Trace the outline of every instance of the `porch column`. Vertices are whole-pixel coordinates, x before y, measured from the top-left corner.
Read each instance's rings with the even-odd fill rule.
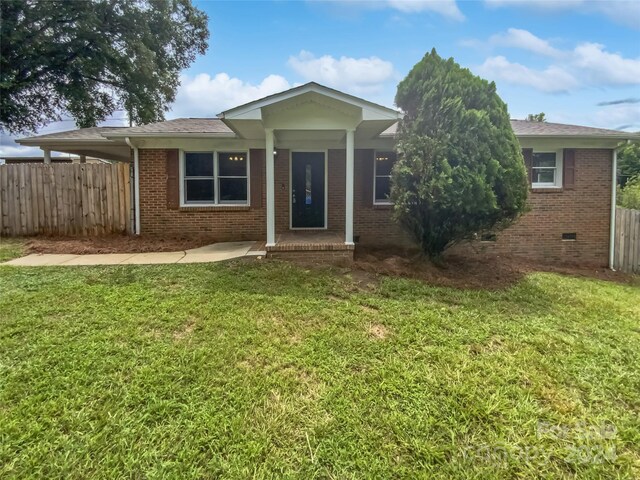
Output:
[[[266,141],[265,140],[266,153],[265,157],[266,161],[266,206],[267,228],[267,237],[266,246],[275,246],[275,186],[274,163],[274,134],[273,129],[265,129],[265,133]]]
[[[354,130],[346,130],[346,184],[345,207],[345,244],[350,245],[354,245],[353,236],[354,197],[354,156],[355,152],[354,141]]]
[[[43,149],[44,157],[44,163],[46,164],[50,164],[51,162],[51,150],[47,149]]]

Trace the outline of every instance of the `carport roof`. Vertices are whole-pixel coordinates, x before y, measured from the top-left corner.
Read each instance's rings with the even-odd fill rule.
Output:
[[[39,145],[47,143],[56,143],[60,141],[85,142],[110,142],[105,136],[116,131],[125,130],[127,127],[91,127],[46,134],[18,139],[15,141],[22,145]]]

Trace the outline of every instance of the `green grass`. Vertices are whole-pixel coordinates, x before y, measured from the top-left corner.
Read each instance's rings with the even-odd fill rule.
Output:
[[[18,239],[0,237],[0,263],[4,262],[23,256],[24,252],[24,249],[22,241]]]
[[[480,291],[437,288],[415,281],[386,278],[367,288],[344,272],[309,270],[276,262],[124,267],[0,268],[0,478],[511,478],[631,478],[640,476],[640,291],[638,287],[541,273],[528,276],[507,291]]]

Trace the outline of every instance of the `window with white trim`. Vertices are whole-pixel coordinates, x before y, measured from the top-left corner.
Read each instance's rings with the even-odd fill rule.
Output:
[[[374,204],[391,204],[390,196],[391,180],[391,171],[397,158],[396,152],[390,151],[376,151],[374,158]]]
[[[562,151],[540,152],[534,151],[532,154],[531,170],[532,174],[532,188],[554,188],[562,186]]]
[[[188,205],[248,204],[248,181],[249,161],[247,151],[243,152],[184,152],[182,170],[183,204]]]

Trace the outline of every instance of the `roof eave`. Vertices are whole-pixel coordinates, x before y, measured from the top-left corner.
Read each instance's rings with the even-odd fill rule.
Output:
[[[214,137],[217,138],[237,138],[236,134],[224,132],[216,133],[209,132],[191,133],[177,132],[173,133],[169,132],[155,132],[151,133],[141,133],[110,135],[106,135],[105,138],[109,139],[114,138],[123,139],[127,137],[132,138],[208,138]]]
[[[65,138],[50,138],[28,137],[27,138],[17,139],[14,141],[20,145],[29,146],[35,146],[57,144],[63,143],[84,144],[94,144],[99,143],[105,145],[112,145],[116,143],[114,141],[105,137],[101,138],[91,139]]]
[[[567,134],[519,134],[514,132],[517,138],[538,138],[542,139],[546,138],[561,139],[565,138],[572,139],[587,139],[610,140],[640,140],[640,135],[634,134],[619,134],[621,135],[613,134],[587,134],[589,135],[581,134],[573,134],[575,135]]]

